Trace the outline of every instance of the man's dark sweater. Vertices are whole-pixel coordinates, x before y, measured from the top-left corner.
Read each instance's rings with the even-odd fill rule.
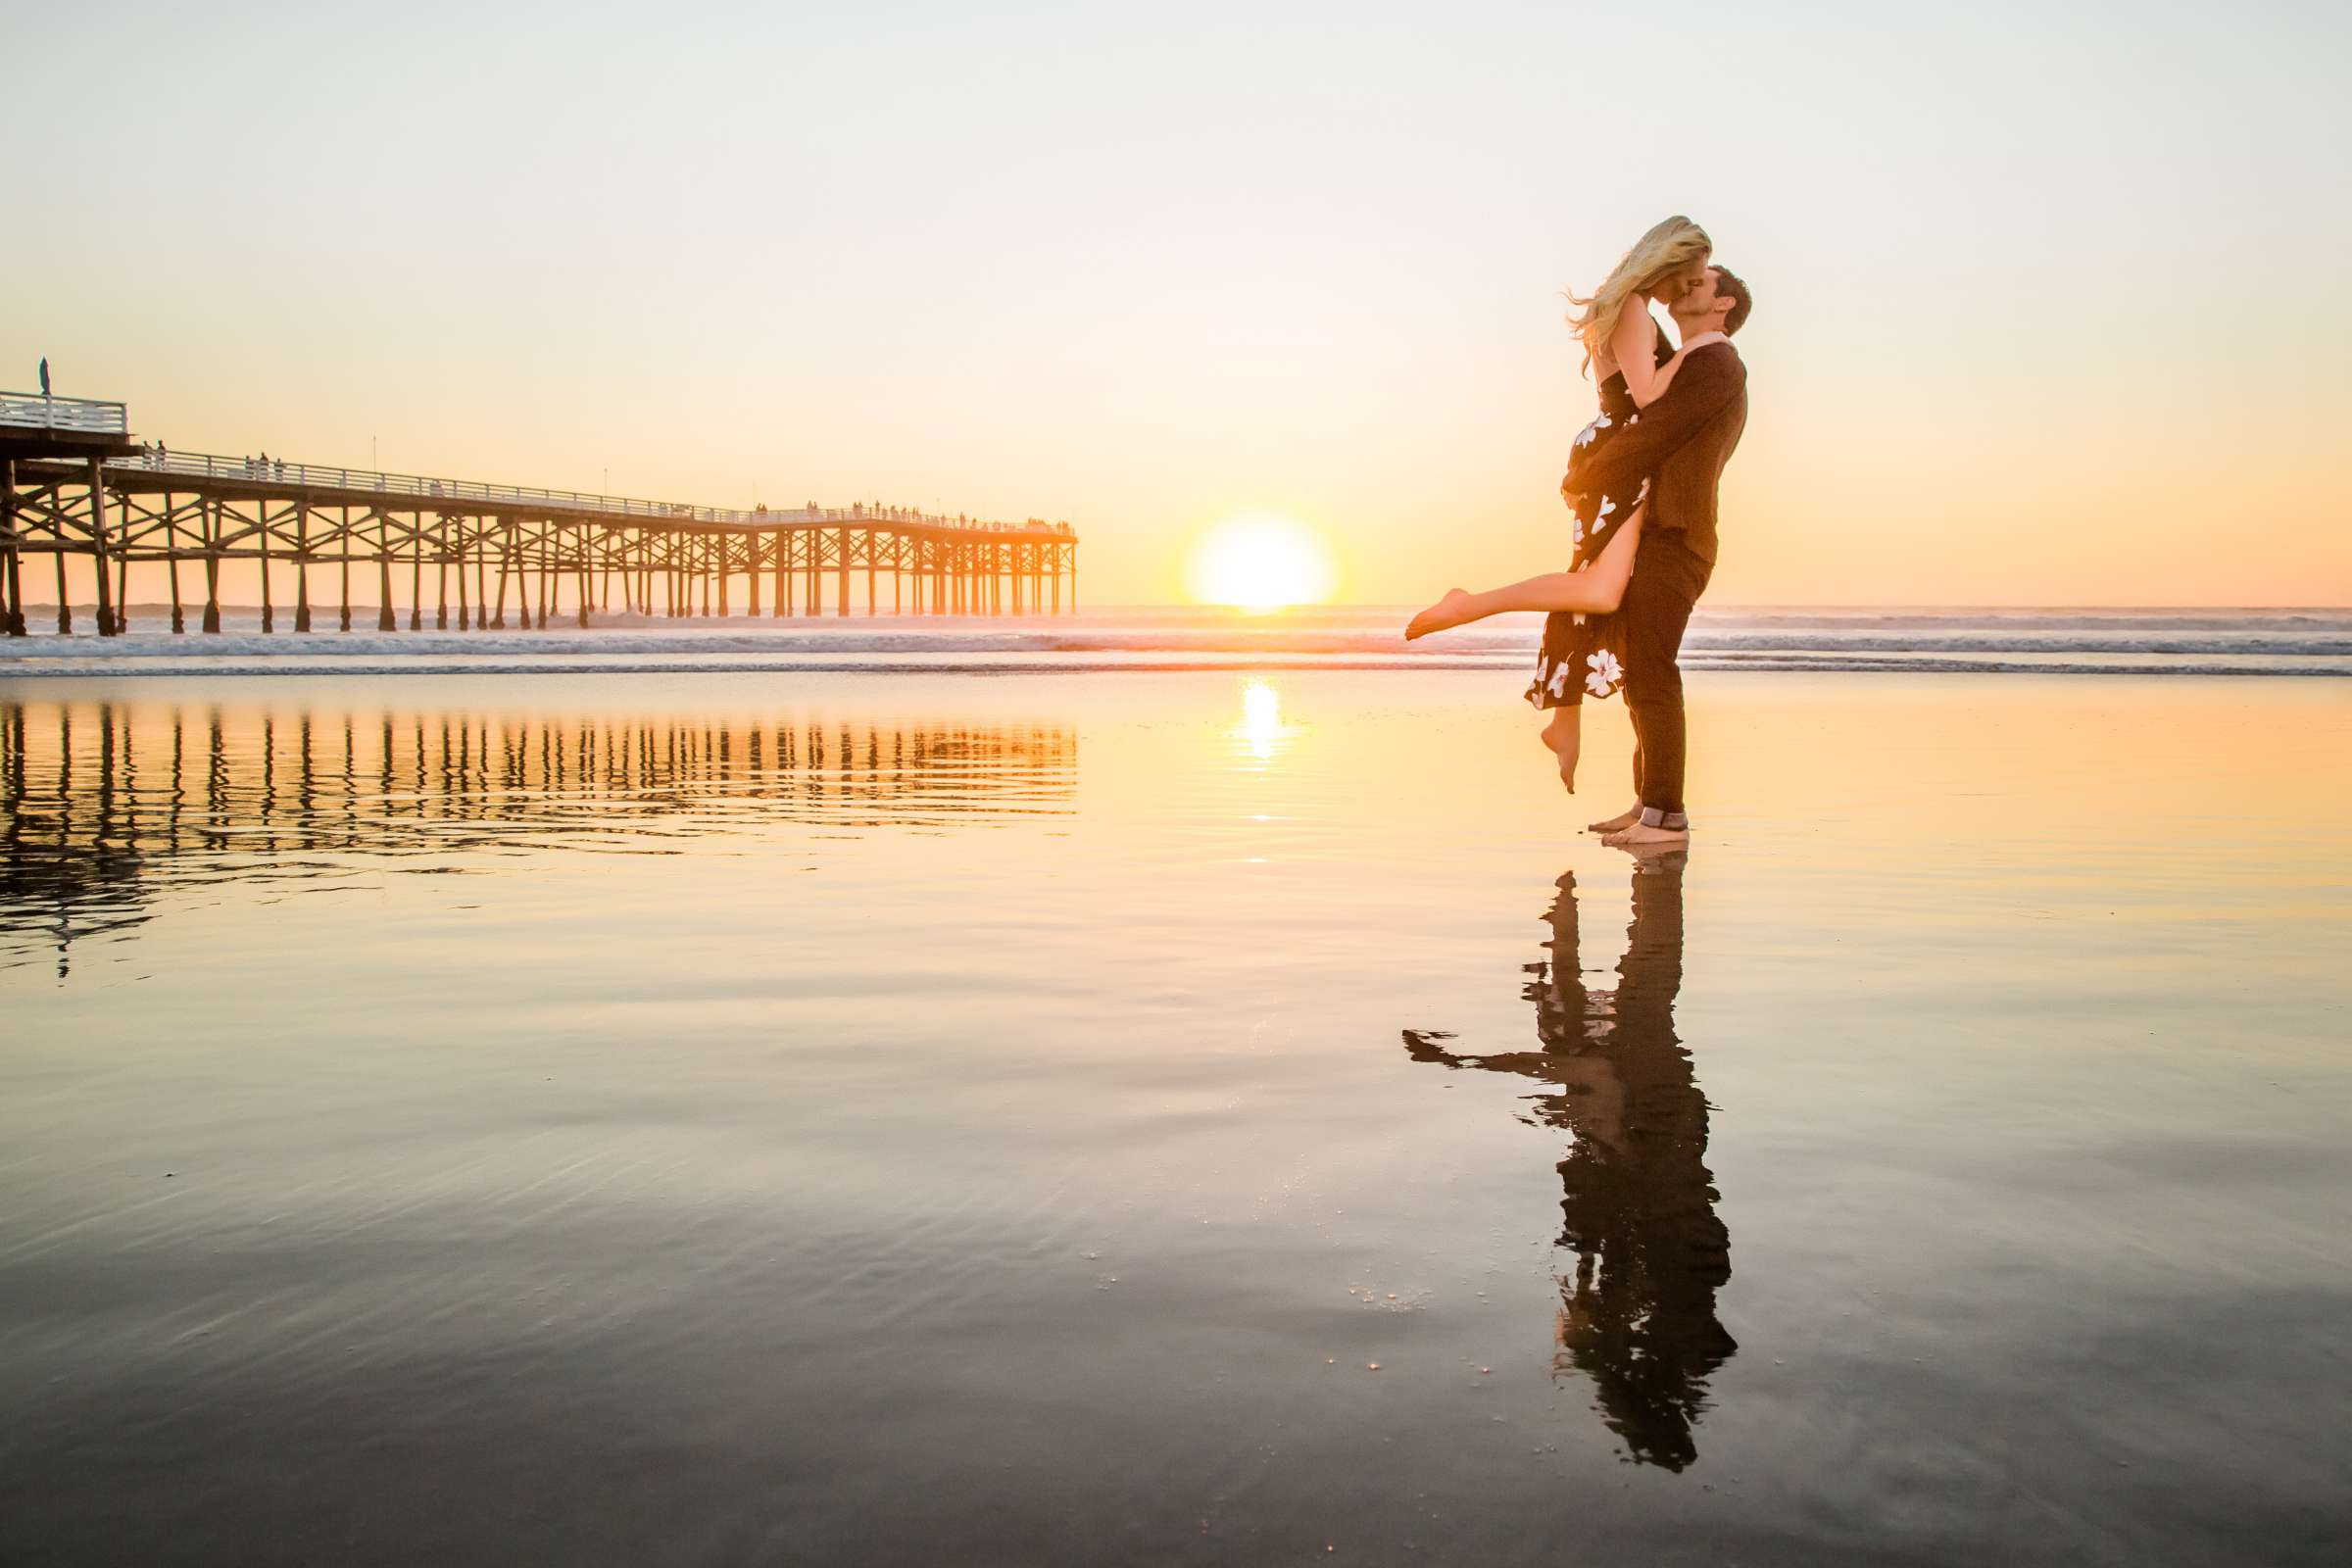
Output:
[[[1736,349],[1727,341],[1705,345],[1690,354],[1666,393],[1612,438],[1578,450],[1571,461],[1565,489],[1580,493],[1630,494],[1645,474],[1653,476],[1644,526],[1682,530],[1690,553],[1712,565],[1717,554],[1718,492],[1720,477],[1743,431],[1747,413],[1746,370]]]

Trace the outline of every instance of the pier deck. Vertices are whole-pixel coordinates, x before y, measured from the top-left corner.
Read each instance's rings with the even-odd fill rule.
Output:
[[[0,628],[26,634],[23,559],[46,554],[55,561],[58,632],[73,630],[68,561],[84,559],[102,635],[127,630],[128,568],[137,562],[168,566],[172,631],[184,632],[194,604],[202,631],[219,632],[222,564],[256,563],[264,631],[278,630],[278,584],[290,584],[293,631],[318,630],[314,569],[331,568],[336,628],[353,629],[352,568],[375,568],[377,631],[398,630],[400,589],[406,588],[408,628],[422,629],[429,612],[435,629],[450,628],[453,591],[458,630],[506,628],[510,588],[522,628],[612,610],[616,580],[622,611],[673,617],[766,613],[772,617],[853,613],[853,579],[864,574],[864,613],[880,614],[886,574],[892,613],[987,615],[1075,612],[1077,536],[1067,523],[1029,519],[1014,524],[875,506],[731,509],[240,457],[186,453],[131,439],[124,405],[0,393]]]

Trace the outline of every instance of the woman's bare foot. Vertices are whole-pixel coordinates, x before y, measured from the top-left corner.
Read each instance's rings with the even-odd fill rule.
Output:
[[[1466,591],[1456,588],[1447,591],[1437,604],[1416,614],[1409,622],[1404,635],[1407,641],[1458,625],[1469,619],[1468,603],[1470,597]]]
[[[1638,803],[1619,815],[1588,824],[1588,831],[1603,835],[1618,833],[1632,827],[1639,821],[1642,808]]]
[[[1557,715],[1574,713],[1574,709],[1559,709],[1541,733],[1544,745],[1555,757],[1558,774],[1565,789],[1573,795],[1575,788],[1575,775],[1581,753],[1581,733],[1578,721],[1573,718],[1564,719]]]

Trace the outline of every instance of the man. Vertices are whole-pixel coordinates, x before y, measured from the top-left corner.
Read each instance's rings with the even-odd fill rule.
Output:
[[[1722,337],[1691,349],[1667,392],[1611,440],[1577,450],[1562,489],[1568,493],[1630,494],[1646,474],[1652,478],[1636,564],[1618,612],[1625,650],[1624,693],[1636,737],[1634,764],[1638,803],[1624,814],[1591,825],[1610,846],[1651,852],[1688,843],[1690,830],[1684,795],[1687,738],[1679,651],[1689,619],[1716,563],[1719,478],[1743,431],[1748,408],[1744,364],[1729,340],[1746,322],[1752,299],[1746,284],[1725,268],[1712,267],[1669,309],[1685,344],[1718,332]]]

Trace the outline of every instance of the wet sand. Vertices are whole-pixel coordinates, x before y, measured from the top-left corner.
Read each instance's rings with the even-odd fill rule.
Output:
[[[0,682],[0,1561],[36,1562],[2336,1562],[2352,1526],[2340,1426],[2352,1083],[2346,1032],[2352,708],[2335,681],[1708,674],[1695,683],[1697,848],[1642,867],[1574,831],[1623,801],[1623,717],[1594,708],[1582,799],[1557,794],[1525,710],[1492,672],[1019,677],[688,676]]]

